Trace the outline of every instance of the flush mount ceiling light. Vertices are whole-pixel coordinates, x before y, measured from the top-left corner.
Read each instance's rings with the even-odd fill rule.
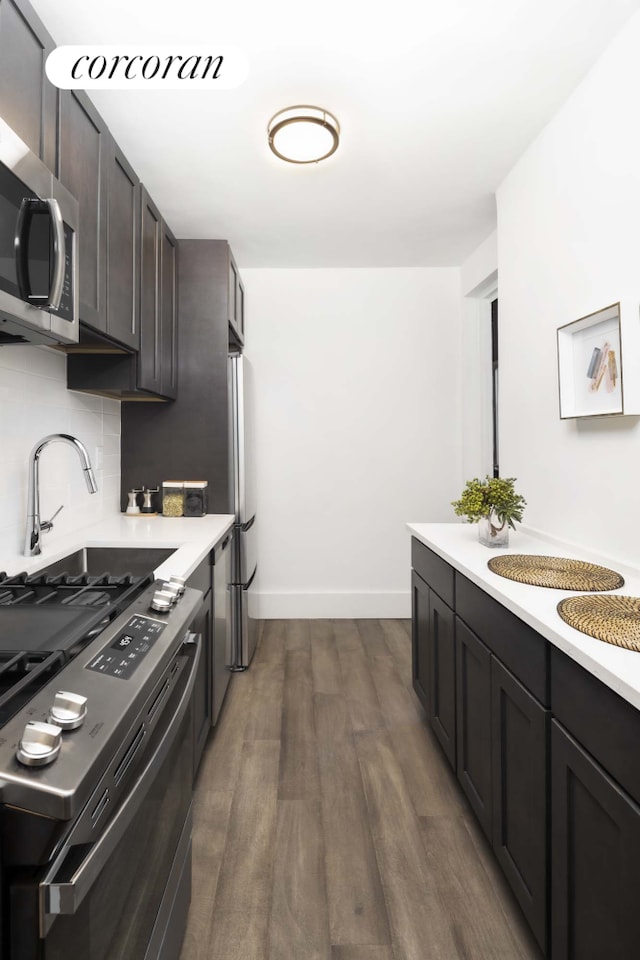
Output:
[[[325,109],[312,106],[301,105],[287,108],[276,113],[268,123],[268,140],[270,148],[277,157],[288,162],[300,164],[315,163],[332,155],[336,150],[339,144],[340,125],[336,117]]]

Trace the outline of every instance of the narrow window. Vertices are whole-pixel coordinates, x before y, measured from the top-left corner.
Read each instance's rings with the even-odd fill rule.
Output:
[[[499,447],[498,424],[498,299],[491,301],[491,342],[492,364],[492,407],[493,447],[492,459],[493,461],[493,477],[499,477]]]

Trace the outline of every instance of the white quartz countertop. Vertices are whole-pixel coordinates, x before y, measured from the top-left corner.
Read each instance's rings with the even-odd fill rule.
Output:
[[[640,597],[640,571],[613,560],[539,534],[535,534],[521,530],[511,531],[509,548],[487,548],[477,540],[477,524],[455,523],[409,523],[408,528],[413,535],[452,566],[629,702],[640,710],[640,653],[620,648],[588,636],[571,627],[560,618],[556,608],[559,601],[575,592],[525,585],[499,576],[488,569],[487,563],[490,557],[507,554],[532,554],[572,558],[600,564],[615,570],[625,578],[624,586],[610,593]]]
[[[0,556],[0,568],[12,574],[24,571],[31,573],[74,552],[83,547],[128,547],[175,548],[175,552],[154,571],[157,579],[167,579],[172,575],[186,579],[229,530],[235,521],[233,515],[208,515],[197,518],[167,518],[159,516],[146,518],[142,515],[130,516],[118,514],[48,544],[44,533],[42,553],[36,557],[13,559],[3,564]]]

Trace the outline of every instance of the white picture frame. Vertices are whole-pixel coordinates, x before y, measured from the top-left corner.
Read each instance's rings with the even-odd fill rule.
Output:
[[[625,377],[623,350],[633,344],[635,348],[631,355],[639,360],[638,347],[640,343],[640,312],[637,304],[618,302],[587,315],[557,329],[559,396],[560,418],[603,417],[640,413],[640,392],[636,384],[639,376]],[[628,325],[625,331],[622,316]]]

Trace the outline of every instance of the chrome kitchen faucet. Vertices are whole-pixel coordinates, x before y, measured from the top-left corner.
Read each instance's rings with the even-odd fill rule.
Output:
[[[74,447],[79,456],[87,487],[90,494],[95,494],[98,488],[86,448],[78,439],[70,435],[60,433],[47,436],[36,444],[31,452],[29,462],[29,483],[28,490],[27,523],[24,552],[25,556],[35,556],[41,553],[41,533],[51,530],[53,526],[53,520],[61,510],[62,506],[55,512],[51,520],[41,522],[40,515],[39,480],[39,459],[46,446],[53,442],[59,441],[67,443]]]

